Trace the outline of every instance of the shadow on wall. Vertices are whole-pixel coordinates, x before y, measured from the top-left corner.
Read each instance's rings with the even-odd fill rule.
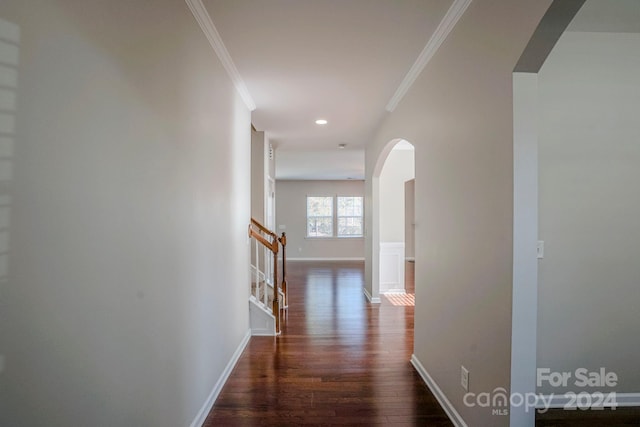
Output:
[[[6,324],[4,317],[6,303],[5,298],[9,272],[10,219],[11,215],[11,184],[13,176],[13,166],[12,159],[15,140],[15,123],[18,77],[20,31],[19,26],[0,18],[0,328]],[[0,376],[5,368],[5,337],[6,331],[0,329]]]

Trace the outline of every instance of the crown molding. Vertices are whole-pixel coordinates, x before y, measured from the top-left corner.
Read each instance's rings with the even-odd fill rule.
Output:
[[[209,14],[201,0],[185,0],[188,6],[212,47],[217,55],[247,107],[251,111],[256,110],[256,105],[223,42],[220,35],[214,25]]]
[[[387,112],[393,112],[404,96],[442,44],[466,10],[470,4],[472,0],[455,0],[452,4],[433,34],[397,89],[395,93],[386,106]]]

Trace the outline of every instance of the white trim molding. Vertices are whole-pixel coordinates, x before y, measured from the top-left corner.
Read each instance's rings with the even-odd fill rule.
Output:
[[[467,427],[466,423],[460,414],[456,410],[436,383],[418,359],[414,353],[411,358],[411,362],[439,403],[453,424],[457,427]]]
[[[470,4],[472,0],[455,0],[434,32],[426,45],[406,75],[387,105],[385,109],[389,112],[393,112],[399,103],[435,54],[441,45],[455,26]]]
[[[223,387],[247,345],[251,337],[251,330],[249,329],[229,361],[222,374],[214,386],[210,394],[198,413],[194,420],[190,425],[190,427],[201,427],[204,423]]]
[[[559,394],[557,395],[540,395],[537,400],[536,409],[553,408],[561,408],[569,410],[573,410],[578,409],[577,400],[565,394]],[[615,392],[615,401],[616,407],[640,407],[640,393],[619,393]],[[601,395],[597,395],[592,393],[588,393],[589,398],[588,402],[592,402],[596,403],[601,401]],[[593,405],[593,408],[608,408],[612,406],[607,401],[606,403]],[[601,393],[606,397],[610,393],[605,391]],[[582,392],[575,392],[575,394],[579,396]]]
[[[244,102],[249,110],[253,111],[256,109],[256,105],[235,65],[220,36],[209,14],[201,0],[185,0],[188,6],[205,35],[221,62]]]
[[[366,288],[363,288],[363,293],[364,291],[365,296],[369,303],[376,304],[380,304],[381,302],[381,301],[380,297],[375,298],[373,297],[372,296]]]

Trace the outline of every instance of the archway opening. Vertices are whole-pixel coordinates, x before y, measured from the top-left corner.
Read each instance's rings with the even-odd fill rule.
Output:
[[[394,139],[388,143],[379,155],[373,175],[373,214],[374,219],[372,277],[373,302],[379,302],[382,295],[393,304],[413,304],[415,247],[414,241],[415,159],[414,145],[403,139]]]

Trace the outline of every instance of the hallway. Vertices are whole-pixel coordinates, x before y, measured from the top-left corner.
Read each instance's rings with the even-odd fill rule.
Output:
[[[367,304],[363,294],[363,262],[291,262],[288,276],[290,301],[287,317],[284,321],[282,336],[276,339],[265,337],[252,338],[206,421],[205,426],[232,425],[390,425],[399,426],[412,425],[447,426],[453,425],[409,362],[413,348],[413,305],[394,305],[384,297],[379,305]],[[407,264],[408,279],[413,277],[413,264]],[[412,280],[408,280],[408,289],[412,290]]]

